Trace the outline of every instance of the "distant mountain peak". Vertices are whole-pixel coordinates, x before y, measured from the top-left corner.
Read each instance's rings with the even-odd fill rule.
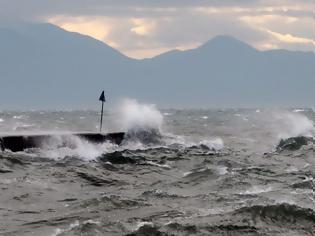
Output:
[[[199,49],[207,50],[208,49],[227,50],[233,50],[233,51],[238,49],[241,50],[257,50],[253,48],[253,47],[246,43],[242,41],[231,36],[225,35],[219,35],[211,39],[204,44],[199,47]]]

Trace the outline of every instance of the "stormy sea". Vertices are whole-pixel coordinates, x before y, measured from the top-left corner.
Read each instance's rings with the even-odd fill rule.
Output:
[[[75,136],[60,138],[59,134],[63,132],[99,132],[100,113],[96,111],[0,111],[0,131],[1,135],[52,133],[51,139],[40,147],[14,153],[7,150],[0,152],[0,235],[47,235],[51,236],[76,235],[127,235],[131,236],[160,235],[315,235],[315,229],[315,161],[314,128],[315,114],[312,109],[159,109],[155,106],[142,104],[129,100],[116,109],[105,111],[103,132],[126,132],[123,144],[117,145],[109,142],[94,144]]]

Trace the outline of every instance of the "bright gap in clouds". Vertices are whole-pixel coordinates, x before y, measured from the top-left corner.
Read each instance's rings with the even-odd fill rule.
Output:
[[[111,19],[105,19],[101,21],[98,19],[94,17],[71,17],[61,16],[57,16],[50,19],[49,18],[49,23],[50,23],[54,24],[68,31],[73,32],[77,32],[86,35],[90,36],[96,39],[104,42],[112,47],[118,47],[118,45],[114,42],[109,41],[108,42],[107,37],[112,30],[112,24]]]
[[[139,59],[146,58],[150,58],[175,49],[180,50],[186,50],[195,48],[201,44],[199,43],[188,43],[174,47],[160,44],[154,40],[155,32],[155,28],[158,22],[153,19],[135,18],[124,18],[94,17],[80,17],[56,16],[49,19],[48,22],[56,25],[68,31],[81,33],[81,34],[90,36],[105,43],[130,57]],[[121,40],[127,43],[120,43]],[[128,43],[129,39],[132,43]],[[152,41],[149,44],[148,41]]]

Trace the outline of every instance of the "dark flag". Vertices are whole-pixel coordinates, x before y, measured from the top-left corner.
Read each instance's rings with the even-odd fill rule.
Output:
[[[104,91],[103,90],[99,99],[100,101],[105,102],[106,102]]]

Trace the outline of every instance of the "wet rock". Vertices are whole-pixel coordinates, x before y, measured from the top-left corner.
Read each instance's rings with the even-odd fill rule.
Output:
[[[315,220],[315,213],[312,209],[304,208],[298,206],[285,203],[280,204],[270,205],[256,205],[248,207],[244,207],[238,210],[236,210],[235,214],[251,213],[252,218],[255,222],[257,219],[261,219],[265,221],[269,219],[273,222],[291,223],[298,224],[303,222],[303,226],[310,225],[314,226]]]
[[[163,137],[161,133],[158,129],[146,129],[138,128],[129,129],[125,136],[124,142],[128,143],[129,142],[139,142],[146,145],[160,145],[164,144]]]
[[[1,169],[0,167],[0,174],[8,173],[12,173],[14,171],[6,169]]]
[[[58,200],[58,202],[71,202],[79,200],[76,198],[65,198],[67,199]]]
[[[305,181],[292,184],[291,187],[297,189],[295,188],[306,189],[314,189],[315,185],[315,182],[314,184],[313,180],[308,180],[310,181]]]
[[[135,164],[138,162],[134,159],[124,155],[123,153],[119,151],[116,151],[112,153],[103,154],[99,159],[100,161],[105,162],[109,162],[113,164]]]
[[[191,235],[196,234],[197,232],[197,226],[195,225],[184,225],[177,223],[171,223],[167,225],[166,224],[167,231],[172,234],[176,232],[181,232],[182,234]]]
[[[0,151],[4,151],[5,149],[4,143],[2,138],[0,138]]]
[[[282,151],[286,150],[293,151],[298,150],[303,146],[311,144],[314,144],[315,142],[314,138],[310,137],[300,136],[296,136],[298,137],[293,137],[286,139],[281,139],[276,149],[276,150],[281,152]]]
[[[149,236],[147,235],[156,236],[166,236],[167,234],[160,232],[158,228],[157,227],[150,224],[146,224],[142,226],[139,229],[132,233],[125,235],[128,236]]]

